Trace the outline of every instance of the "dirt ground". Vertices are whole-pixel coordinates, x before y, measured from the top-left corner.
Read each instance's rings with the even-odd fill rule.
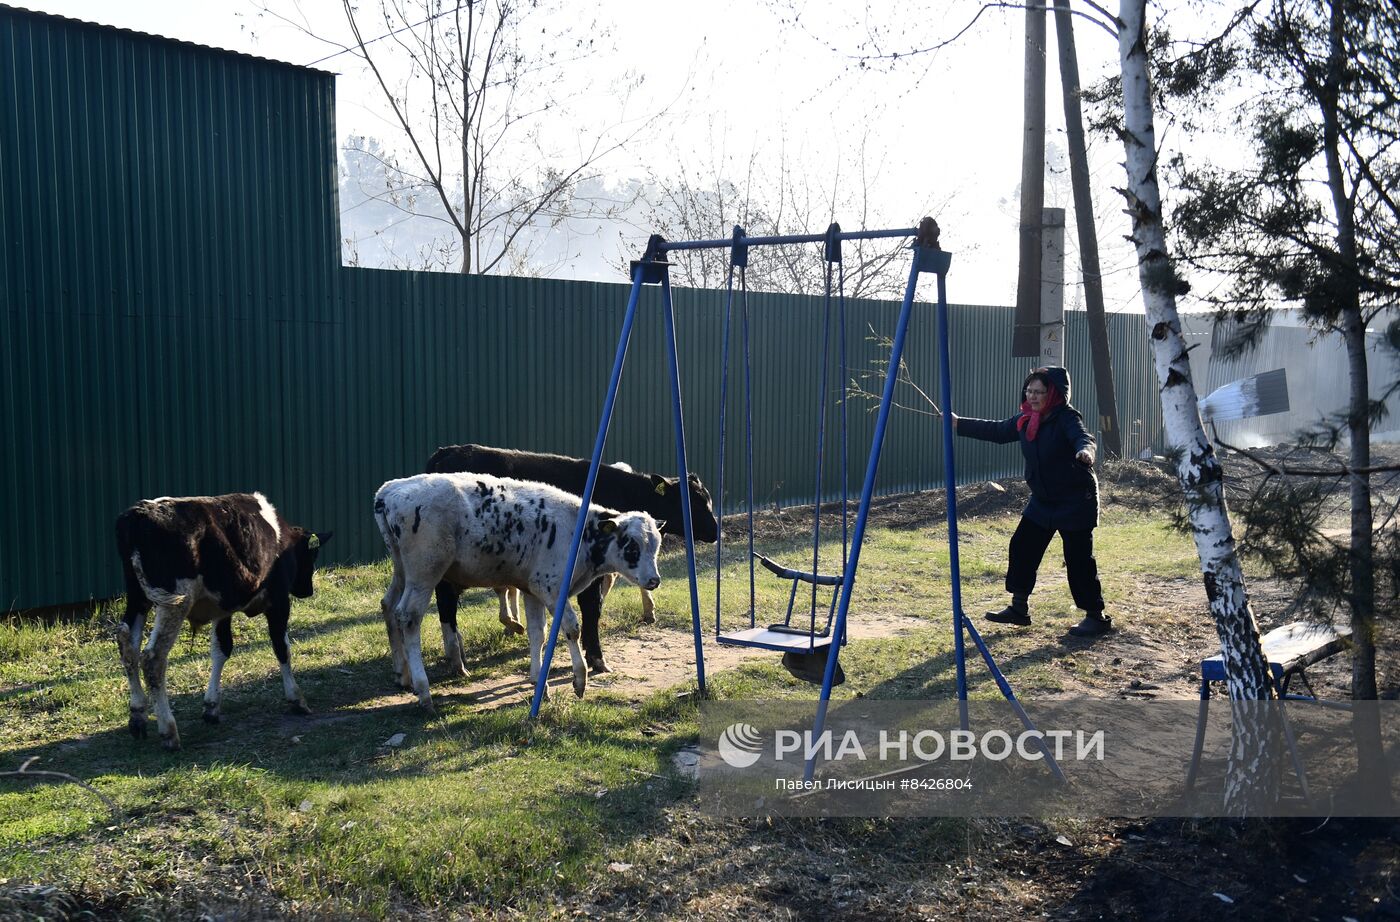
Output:
[[[1083,668],[1064,672],[1060,697],[1115,695],[1138,698],[1197,698],[1201,652],[1214,646],[1213,628],[1206,618],[1162,624],[1147,616],[1156,611],[1204,612],[1207,602],[1201,579],[1155,579],[1111,602],[1123,628],[1091,643],[1066,636],[1064,640]],[[640,701],[656,690],[682,684],[696,676],[692,634],[673,629],[684,613],[662,613],[663,625],[641,625],[606,639],[605,653],[611,673],[590,677],[591,684]],[[1123,462],[1109,466],[1101,475],[1101,505],[1160,512],[1167,498],[1180,494],[1174,476],[1161,463]],[[930,491],[874,499],[870,521],[891,528],[929,527],[947,516],[943,491]],[[959,521],[1019,512],[1029,495],[1021,480],[961,486],[957,496]],[[1291,607],[1295,594],[1290,587],[1273,580],[1255,578],[1248,585],[1261,633],[1300,617]],[[780,539],[811,526],[811,506],[767,511],[755,515],[755,538]],[[462,691],[481,706],[513,703],[533,690],[525,680],[499,677],[465,684]],[[1335,657],[1308,670],[1314,689],[1324,697],[1344,698],[1350,695],[1350,669],[1347,657]],[[926,618],[891,613],[863,613],[857,635],[862,639],[895,636],[928,625]],[[707,673],[730,669],[752,659],[753,651],[715,644],[707,631],[704,651]],[[1400,697],[1400,666],[1393,657],[1381,656],[1378,679],[1381,697]],[[744,515],[725,517],[726,542],[743,543],[748,533]],[[1394,502],[1400,492],[1400,473],[1377,476],[1376,490]],[[1400,463],[1400,446],[1376,446],[1374,464]],[[1225,462],[1228,472],[1254,471],[1258,467],[1239,455],[1227,454]],[[823,508],[823,529],[839,525],[839,506]],[[1030,636],[1022,634],[1003,641],[1007,657],[1019,653],[1017,637],[1029,644]],[[1384,637],[1392,651],[1400,645],[1400,634],[1391,623]],[[559,671],[550,688],[569,686],[567,674]],[[1266,460],[1283,463],[1282,451],[1261,451]],[[619,585],[617,592],[634,591]]]
[[[675,917],[826,919],[1126,919],[1151,921],[1252,919],[1347,920],[1400,919],[1400,821],[1352,819],[1249,821],[1117,818],[1073,823],[1010,819],[971,821],[965,840],[927,868],[909,867],[898,844],[937,827],[940,821],[781,820],[773,817],[723,822],[677,809],[656,844],[663,857],[630,880],[605,883],[574,901],[573,913],[598,918]],[[1077,667],[1063,672],[1062,696],[1193,699],[1198,695],[1200,652],[1214,647],[1213,629],[1206,618],[1160,621],[1148,616],[1155,611],[1205,612],[1205,592],[1200,579],[1145,580],[1141,590],[1114,601],[1124,628],[1094,642],[1062,638]],[[617,673],[600,681],[640,690],[682,682],[694,674],[689,635],[646,627],[633,637],[611,637],[608,655]],[[1158,511],[1178,487],[1163,465],[1127,463],[1111,467],[1102,478],[1103,504]],[[1027,498],[1025,484],[1007,480],[996,486],[970,485],[958,491],[960,520],[1016,512]],[[934,492],[876,500],[873,521],[898,527],[931,523],[944,516],[943,494]],[[1251,601],[1263,631],[1296,618],[1293,589],[1274,580],[1250,581]],[[1400,633],[1392,620],[1381,636],[1378,676],[1382,697],[1400,697]],[[1347,698],[1351,689],[1349,659],[1340,655],[1308,670],[1314,688],[1322,697]],[[927,624],[917,618],[862,619],[860,636],[886,636]],[[779,537],[810,509],[759,516],[756,533]],[[706,645],[707,666],[718,670],[742,659],[744,653]],[[1033,644],[1025,635],[1002,635],[998,653],[1014,657],[1018,643]],[[1400,478],[1391,473],[1377,484],[1382,496],[1396,502]],[[846,844],[874,839],[884,846],[864,854]],[[1400,449],[1389,445],[1375,463],[1400,462]],[[1247,462],[1236,456],[1227,458],[1227,469]],[[928,854],[912,843],[910,854]]]
[[[1400,919],[1400,821],[1341,818],[1236,822],[1219,820],[1108,818],[1089,821],[889,819],[716,818],[683,801],[666,807],[644,854],[613,865],[586,890],[561,897],[556,917],[593,918],[988,920],[1033,919],[1161,922],[1272,919],[1330,922]],[[1158,578],[1112,601],[1123,627],[1092,642],[1065,637],[1060,696],[1193,699],[1197,696],[1201,653],[1214,647],[1213,629],[1206,618],[1153,619],[1156,611],[1204,612],[1206,596],[1199,578]],[[682,614],[662,612],[660,626],[641,625],[604,637],[611,674],[591,677],[593,685],[635,700],[694,679],[693,637],[676,626]],[[1103,504],[1159,513],[1178,487],[1161,465],[1131,462],[1112,466],[1101,476]],[[995,486],[974,483],[957,491],[960,520],[1019,512],[1027,498],[1024,484],[1010,479]],[[434,673],[435,691],[462,694],[477,707],[517,706],[532,690],[523,677],[505,676],[454,683]],[[873,521],[892,527],[931,527],[945,516],[941,491],[878,499]],[[1294,591],[1281,583],[1254,578],[1249,590],[1262,630],[1289,620]],[[1381,637],[1378,676],[1382,697],[1400,697],[1400,639],[1393,619]],[[1348,657],[1339,656],[1308,670],[1314,687],[1323,697],[1345,698],[1351,688]],[[858,639],[889,636],[927,626],[926,618],[862,614]],[[780,537],[810,522],[810,509],[763,513],[754,528],[761,537]],[[752,653],[706,642],[707,670],[722,671],[748,661]],[[1044,640],[1043,629],[1000,634],[997,653],[1007,658]],[[1392,473],[1377,485],[1390,504],[1400,499],[1400,478]],[[1375,463],[1400,463],[1400,446],[1386,446]],[[556,663],[558,694],[569,696],[567,666]],[[385,706],[402,704],[402,693],[385,691]],[[219,918],[274,918],[251,910]],[[740,521],[726,522],[726,534],[741,539]],[[418,909],[404,909],[401,918],[421,918]],[[498,918],[522,917],[504,906]]]
[[[658,690],[685,684],[696,676],[695,653],[692,634],[662,626],[638,624],[625,635],[611,634],[604,641],[605,656],[610,672],[590,675],[590,689],[603,688],[639,703]],[[461,688],[476,707],[492,707],[514,704],[533,693],[533,688],[523,677],[498,677],[468,682]],[[863,639],[893,636],[928,624],[926,620],[910,616],[871,615],[862,618],[859,635]],[[704,658],[707,673],[736,668],[753,659],[754,650],[716,644],[708,630],[705,635]],[[571,676],[567,669],[567,654],[562,654],[562,644],[549,680],[552,693],[570,694]],[[674,623],[685,615],[659,613],[667,623]]]

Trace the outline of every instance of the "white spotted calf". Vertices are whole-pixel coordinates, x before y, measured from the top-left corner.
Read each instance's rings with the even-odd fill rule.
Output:
[[[570,586],[562,586],[569,546],[581,505],[580,498],[545,484],[470,473],[424,474],[385,483],[376,494],[374,509],[378,526],[394,563],[393,577],[381,605],[396,671],[403,687],[412,687],[424,709],[433,710],[421,652],[421,619],[440,581],[461,588],[517,587],[524,592],[531,681],[538,680],[545,625],[561,594],[573,596],[605,574],[619,573],[646,589],[655,589],[661,582],[656,558],[662,541],[657,521],[644,512],[621,513],[591,504]],[[566,601],[561,628],[572,659],[575,693],[581,697],[587,688],[587,670],[579,646],[579,618]]]

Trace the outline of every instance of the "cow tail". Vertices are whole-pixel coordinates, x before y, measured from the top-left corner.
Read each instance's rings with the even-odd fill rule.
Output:
[[[130,520],[131,515],[128,511],[117,518],[115,532],[117,549],[121,562],[128,609],[140,611],[149,611],[151,604],[137,576],[133,561],[133,548],[134,542]]]
[[[150,601],[159,606],[175,608],[181,607],[187,602],[187,596],[158,588],[150,585],[142,568],[139,551],[131,555],[129,562],[138,585],[144,596]]]
[[[146,594],[136,573],[133,562],[133,558],[123,557],[122,562],[125,591],[128,608],[138,611],[148,611],[152,603]]]
[[[377,495],[375,502],[376,524],[387,549],[391,554],[396,556],[398,551],[397,542],[390,525],[387,504],[382,496]]]

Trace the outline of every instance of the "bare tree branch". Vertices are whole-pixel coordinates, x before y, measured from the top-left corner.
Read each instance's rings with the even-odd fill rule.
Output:
[[[1340,463],[1337,468],[1317,468],[1278,466],[1250,450],[1230,444],[1219,439],[1215,439],[1216,444],[1231,451],[1238,453],[1274,475],[1283,476],[1299,476],[1333,478],[1339,479],[1357,475],[1367,475],[1390,472],[1400,472],[1400,465],[1378,465],[1354,468],[1345,463]]]
[[[115,823],[124,822],[126,817],[124,812],[115,800],[84,781],[70,774],[62,772],[42,770],[31,770],[30,766],[38,760],[38,755],[25,760],[18,770],[0,771],[0,778],[14,778],[71,783],[91,793],[105,804],[111,813]]]

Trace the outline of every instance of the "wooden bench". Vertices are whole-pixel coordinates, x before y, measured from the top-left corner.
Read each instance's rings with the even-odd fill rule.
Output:
[[[1327,705],[1316,697],[1306,675],[1306,668],[1330,657],[1348,647],[1351,633],[1349,626],[1337,628],[1312,623],[1294,622],[1272,630],[1261,638],[1263,652],[1269,664],[1280,706],[1285,737],[1304,799],[1311,802],[1305,773],[1296,749],[1295,739],[1284,708],[1284,702],[1293,700]],[[1186,781],[1188,791],[1194,787],[1205,736],[1212,682],[1223,682],[1226,678],[1223,655],[1217,654],[1201,661],[1200,702],[1194,747]],[[1295,676],[1304,685],[1307,695],[1290,694],[1289,687]],[[1347,705],[1336,703],[1331,706],[1347,708]]]

